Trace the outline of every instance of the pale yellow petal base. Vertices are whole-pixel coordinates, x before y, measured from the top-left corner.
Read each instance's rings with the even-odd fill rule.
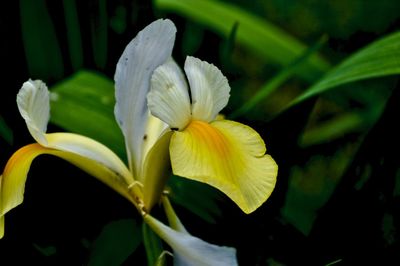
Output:
[[[236,122],[225,120],[215,121],[210,124],[200,121],[193,121],[188,125],[184,131],[175,132],[171,139],[170,151],[172,167],[174,174],[208,184],[220,190],[233,200],[245,213],[251,213],[267,200],[275,186],[278,167],[274,160],[269,155],[265,155],[266,149],[263,141],[256,131],[247,126]]]

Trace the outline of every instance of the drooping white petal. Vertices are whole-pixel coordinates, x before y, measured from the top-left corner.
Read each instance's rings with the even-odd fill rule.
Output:
[[[175,37],[176,29],[173,23],[169,20],[162,20],[160,19],[150,24],[144,29],[128,44],[118,62],[114,78],[116,85],[116,96],[115,115],[118,123],[125,137],[129,163],[131,170],[137,174],[140,168],[142,155],[142,146],[146,123],[148,118],[148,110],[146,97],[150,88],[150,79],[153,72],[157,67],[165,62],[171,55]]]
[[[42,145],[46,145],[47,143],[45,136],[46,131],[50,113],[49,94],[47,87],[42,81],[38,80],[30,80],[25,82],[20,90],[17,95],[17,102],[18,108],[27,125],[29,131],[32,136],[36,141]]]
[[[194,119],[209,122],[213,121],[221,110],[227,105],[229,98],[230,88],[226,78],[217,67],[206,62],[193,57],[187,57],[184,68],[189,82],[192,100],[192,115]]]
[[[148,106],[152,114],[167,123],[172,128],[182,129],[189,123],[191,115],[190,106],[190,102],[187,84],[183,73],[179,67],[173,60],[170,60],[155,70],[151,80],[151,89],[147,97],[148,102]]]
[[[56,133],[46,134],[47,122],[49,118],[49,92],[46,86],[42,81],[30,81],[24,83],[17,96],[17,103],[21,114],[25,121],[30,132],[36,141],[42,146],[66,152],[70,152],[97,162],[105,166],[122,178],[128,185],[134,181],[133,177],[127,168],[117,155],[104,145],[94,140],[77,134],[67,133]]]
[[[171,246],[174,252],[174,265],[181,266],[212,266],[216,265],[221,266],[231,266],[238,265],[236,257],[236,251],[234,248],[214,245],[206,242],[185,232],[178,232],[165,225],[148,214],[144,218],[145,222],[166,242]]]

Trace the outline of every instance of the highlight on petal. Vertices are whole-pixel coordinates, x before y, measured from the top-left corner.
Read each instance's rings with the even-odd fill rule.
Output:
[[[46,84],[39,80],[34,81],[30,80],[25,82],[20,90],[17,95],[17,102],[18,108],[27,125],[29,131],[33,138],[39,143],[46,146],[47,142],[44,135],[46,131],[49,118],[50,114],[49,93]]]
[[[146,98],[150,88],[150,81],[152,73],[156,68],[164,63],[171,57],[172,49],[174,44],[176,29],[172,21],[160,19],[152,23],[145,28],[128,44],[118,62],[115,75],[116,96],[115,115],[118,123],[124,135],[127,149],[130,170],[137,174],[141,164],[143,139],[148,116],[148,110]]]
[[[176,231],[165,225],[156,219],[149,215],[144,216],[145,222],[167,243],[172,247],[174,254],[174,265],[180,266],[201,265],[208,265],[231,266],[238,265],[236,257],[236,251],[234,248],[214,245],[206,242],[187,233]]]
[[[172,128],[182,129],[189,123],[191,116],[189,92],[185,78],[181,70],[173,60],[170,60],[155,70],[151,80],[151,89],[147,97],[148,102],[148,106],[152,114],[167,123]]]
[[[101,181],[116,191],[134,204],[136,204],[129,191],[128,186],[119,174],[108,168],[102,164],[87,158],[77,155],[73,153],[56,150],[44,147],[39,144],[31,144],[23,147],[13,154],[6,165],[1,179],[0,194],[0,223],[4,223],[4,215],[9,211],[23,202],[23,197],[25,188],[26,178],[32,162],[36,157],[42,154],[50,154],[61,158],[73,164]]]
[[[176,175],[208,184],[220,190],[233,200],[246,214],[252,212],[268,199],[275,186],[278,167],[275,162],[269,155],[265,155],[266,150],[265,145],[259,134],[249,127],[239,123],[226,120],[215,121],[210,124],[200,121],[192,121],[184,131],[179,132],[175,132],[171,139],[170,149],[171,161],[173,172]]]
[[[206,62],[193,57],[187,57],[184,68],[190,85],[192,102],[192,114],[194,119],[210,122],[214,120],[218,114],[227,104],[229,99],[230,88],[226,78],[217,67]]]

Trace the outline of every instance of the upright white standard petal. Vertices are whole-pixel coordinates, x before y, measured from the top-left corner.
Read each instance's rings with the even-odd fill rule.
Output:
[[[47,141],[45,135],[47,129],[47,125],[49,118],[50,113],[49,94],[47,87],[42,81],[38,80],[29,80],[24,83],[17,95],[17,102],[18,108],[22,116],[26,122],[28,129],[30,133],[35,140],[42,145],[47,145]]]
[[[169,20],[162,20],[160,19],[152,23],[142,30],[127,46],[118,62],[115,75],[116,96],[115,115],[118,123],[124,135],[128,156],[129,164],[131,171],[138,175],[140,168],[142,157],[142,147],[148,116],[148,110],[146,97],[150,88],[150,79],[153,71],[171,57],[172,49],[174,44],[176,29],[174,24]]]
[[[233,266],[238,265],[236,257],[236,251],[234,248],[214,245],[206,242],[185,232],[179,232],[170,228],[151,216],[147,214],[144,219],[154,232],[155,232],[166,242],[172,247],[174,254],[174,265],[179,266]]]
[[[157,68],[154,73],[151,79],[151,89],[147,97],[148,102],[148,106],[152,114],[168,124],[171,128],[182,129],[189,123],[191,117],[190,102],[189,94],[187,84],[183,73],[177,64],[172,60],[170,60]]]
[[[187,57],[184,68],[190,85],[192,102],[192,113],[193,119],[209,122],[213,121],[221,110],[227,105],[229,98],[230,88],[226,78],[217,67],[206,62],[193,57]]]

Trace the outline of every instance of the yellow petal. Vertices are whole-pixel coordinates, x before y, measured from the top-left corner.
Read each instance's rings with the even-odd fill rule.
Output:
[[[3,222],[4,216],[8,211],[22,203],[26,180],[29,169],[32,162],[38,155],[45,154],[50,154],[62,158],[75,165],[106,184],[133,203],[136,204],[129,192],[128,186],[118,173],[95,161],[72,153],[46,148],[38,144],[31,144],[23,147],[13,154],[6,165],[1,179],[0,194],[0,226],[5,223]],[[0,228],[0,234],[3,229]]]
[[[94,161],[105,166],[111,170],[117,173],[122,177],[128,185],[134,182],[134,178],[128,169],[122,161],[114,152],[104,145],[92,139],[78,134],[70,133],[46,133],[45,136],[47,140],[46,148],[51,148],[62,151],[67,152],[73,153],[80,156]]]
[[[0,219],[0,240],[4,235],[4,216],[1,216]]]
[[[4,217],[1,213],[2,213],[2,203],[0,202],[0,240],[4,235]],[[0,177],[0,192],[1,192],[2,176],[1,174]],[[0,198],[1,200],[1,196]]]
[[[169,149],[168,149],[170,142],[172,131],[167,131],[169,132],[164,133],[149,151],[146,157],[143,168],[143,200],[145,206],[148,212],[160,199],[161,194],[165,186],[166,181],[170,175],[169,164],[170,164]]]
[[[249,127],[233,121],[221,120],[223,121],[215,121],[210,124],[200,121],[192,121],[184,131],[179,132],[175,132],[171,139],[170,151],[172,167],[174,174],[208,184],[220,190],[233,200],[245,213],[249,213],[253,211],[266,201],[272,192],[276,183],[277,169],[278,168],[275,162],[269,155],[265,155],[266,150],[265,145],[259,134]]]
[[[158,118],[150,114],[150,111],[148,114],[149,118],[148,118],[145,130],[145,134],[143,138],[142,149],[142,157],[139,165],[143,165],[145,159],[149,151],[159,139],[163,133],[167,130],[168,126],[167,124]],[[138,176],[134,176],[135,180],[142,182],[143,175],[141,174],[136,175]]]

